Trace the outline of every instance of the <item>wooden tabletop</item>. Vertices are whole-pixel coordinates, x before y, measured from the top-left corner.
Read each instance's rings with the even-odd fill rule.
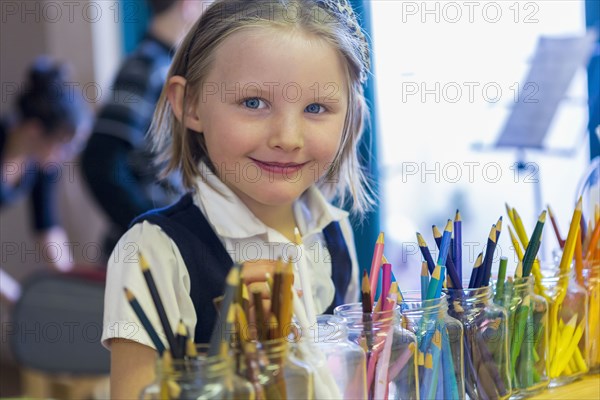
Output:
[[[596,400],[600,399],[600,375],[598,374],[586,376],[580,380],[564,386],[543,391],[537,395],[530,398],[531,399],[540,400],[544,399],[551,400]]]

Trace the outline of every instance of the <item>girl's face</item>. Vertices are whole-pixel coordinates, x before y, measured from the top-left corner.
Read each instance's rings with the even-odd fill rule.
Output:
[[[203,133],[209,157],[222,181],[230,187],[251,210],[256,206],[288,206],[328,170],[340,146],[348,102],[348,94],[342,58],[333,47],[317,37],[297,30],[291,31],[272,28],[252,28],[233,34],[217,49],[211,70],[202,89],[190,128]]]

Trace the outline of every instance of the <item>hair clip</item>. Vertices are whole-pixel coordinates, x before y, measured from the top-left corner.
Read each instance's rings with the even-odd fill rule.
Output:
[[[339,17],[340,21],[345,24],[351,34],[355,36],[358,39],[362,61],[364,66],[361,72],[360,81],[365,82],[367,78],[367,71],[370,67],[370,59],[369,46],[366,38],[359,24],[355,13],[352,7],[347,0],[317,0],[317,4],[323,5],[329,12]]]

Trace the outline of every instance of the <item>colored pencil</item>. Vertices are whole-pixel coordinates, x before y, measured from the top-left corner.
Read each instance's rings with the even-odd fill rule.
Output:
[[[590,240],[586,240],[586,245],[584,248],[587,252],[585,256],[586,260],[591,260],[593,252],[597,248],[600,237],[600,220],[597,220],[594,228],[591,234],[588,236]],[[582,237],[583,239],[583,234]]]
[[[541,242],[541,237],[546,217],[546,211],[543,211],[540,215],[537,222],[526,249],[523,258],[523,276],[529,276],[531,272],[533,265],[538,253]]]
[[[384,303],[388,296],[390,287],[392,280],[392,265],[389,263],[384,263],[382,267],[382,289],[380,299]],[[385,303],[382,304],[385,305]]]
[[[551,222],[554,231],[560,247],[562,249],[564,248],[565,242],[562,238],[559,229],[557,222],[550,206],[551,205],[547,205],[547,209]]]
[[[434,262],[426,242],[421,234],[417,232],[417,236],[419,247],[424,258],[427,263],[428,271],[429,269],[429,274],[432,274],[434,269],[435,269],[435,262]]]
[[[575,274],[576,280],[581,286],[585,285],[583,277],[583,255],[581,235],[581,229],[577,233],[574,253],[575,259]]]
[[[512,225],[515,226],[515,222],[513,208],[506,203],[505,202],[505,206],[507,214]]]
[[[496,246],[496,240],[497,234],[496,225],[492,225],[488,239],[483,263],[481,268],[483,268],[479,273],[477,282],[475,287],[480,287],[489,286],[489,282],[491,275],[491,270],[493,261],[493,257]]]
[[[430,300],[436,298],[436,295],[438,291],[438,287],[442,286],[441,285],[440,278],[441,268],[443,268],[439,265],[437,265],[432,275],[429,283],[428,288],[426,299],[426,300]]]
[[[425,300],[428,292],[429,280],[429,275],[428,271],[427,262],[423,260],[422,264],[420,280],[421,278],[421,296],[422,300]]]
[[[502,216],[500,216],[496,224],[496,229],[497,233],[496,238],[496,243],[498,243],[502,230],[503,223],[503,219]]]
[[[582,198],[580,197],[572,217],[571,223],[565,245],[563,253],[560,264],[560,271],[564,273],[568,272],[569,267],[573,258],[575,247],[575,243],[577,236],[577,231],[579,228],[579,224],[581,220],[582,210]]]
[[[128,288],[123,288],[128,301],[132,308],[148,334],[156,349],[161,358],[165,349],[164,345],[160,339],[156,331],[143,310],[141,306],[133,294]]]
[[[480,273],[483,258],[483,254],[481,251],[478,256],[475,262],[470,279],[469,286],[469,288],[475,288],[477,283],[479,273]]]
[[[528,244],[528,238],[521,218],[516,209],[513,208],[513,214],[515,223],[513,225],[518,236],[520,241],[524,248],[526,248]]]
[[[175,337],[177,346],[176,351],[176,355],[175,359],[183,359],[185,355],[186,351],[186,347],[188,336],[186,326],[180,318],[177,328]]]
[[[379,279],[379,273],[382,263],[382,259],[384,248],[384,235],[381,231],[376,242],[372,260],[370,273],[369,275],[371,287],[371,295],[372,301],[374,301],[377,290]]]
[[[373,310],[372,305],[372,300],[370,292],[370,283],[368,277],[366,269],[363,274],[361,289],[362,308],[363,332],[366,339],[367,345],[367,356],[368,358],[373,347],[373,335],[372,314],[371,314]]]
[[[175,358],[176,344],[175,337],[159,294],[147,261],[142,254],[138,251],[139,264],[154,304],[169,345],[173,358]]]
[[[509,225],[509,232],[515,253],[517,254],[518,260],[518,261],[522,261],[523,257],[523,252],[520,245],[518,240]]]
[[[514,334],[511,341],[511,355],[511,367],[512,371],[516,371],[516,367],[517,361],[522,350],[521,348],[524,340],[525,334],[525,329],[527,321],[528,311],[530,307],[531,298],[528,294],[523,300],[521,304],[518,308],[516,312],[515,319]]]
[[[580,329],[576,334],[576,328],[581,328],[581,326],[577,326],[577,314],[575,314],[564,327],[561,333],[557,344],[556,355],[551,361],[550,372],[551,377],[558,377],[562,373],[568,362],[572,358],[575,347],[578,345],[583,333],[583,329]]]
[[[450,341],[446,324],[440,327],[442,338],[441,336],[442,352],[442,365],[444,380],[444,387],[445,397],[451,399],[458,399],[459,397],[458,384],[456,379],[454,363],[452,351],[450,344]]]
[[[496,304],[501,304],[504,298],[504,288],[506,276],[507,268],[507,257],[501,257],[500,260],[498,276],[496,282],[496,291],[494,295]]]
[[[451,257],[446,256],[446,264],[439,264],[446,267],[446,272],[447,272],[451,282],[451,288],[462,289],[462,283],[456,271],[456,268]],[[442,251],[441,247],[442,243],[443,235],[440,233],[438,228],[434,225],[432,228],[435,240],[439,250]]]
[[[460,213],[457,208],[454,223],[454,245],[453,250],[454,260],[454,266],[458,277],[458,281],[462,283],[462,222]]]
[[[232,305],[237,288],[240,283],[241,264],[235,264],[230,270],[226,278],[226,283],[224,296],[220,306],[219,319],[213,329],[209,344],[208,356],[215,356],[223,353],[226,341],[225,334],[230,331],[226,328],[233,322],[231,320],[235,318],[235,315],[231,306]]]
[[[267,332],[265,328],[266,316],[263,305],[262,296],[261,292],[258,290],[252,290],[252,296],[254,307],[254,311],[255,323],[257,331],[258,340],[263,341],[267,340]]]

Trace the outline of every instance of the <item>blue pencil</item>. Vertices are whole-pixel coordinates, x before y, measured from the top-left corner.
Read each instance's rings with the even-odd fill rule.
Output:
[[[426,242],[421,234],[417,232],[417,237],[420,250],[427,263],[428,271],[429,269],[429,274],[432,274],[435,267],[435,262],[434,262]]]
[[[442,266],[446,266],[446,261],[448,254],[452,232],[452,220],[448,220],[447,224],[444,230],[442,237],[437,264]]]
[[[457,381],[456,379],[452,352],[451,349],[447,328],[445,325],[441,327],[442,337],[442,341],[443,361],[442,359],[443,368],[445,395],[443,398],[454,399],[459,399],[459,394]]]
[[[454,259],[454,264],[459,279],[462,283],[462,222],[459,210],[457,209],[454,222],[454,253],[453,251]]]
[[[429,282],[429,275],[428,271],[427,262],[423,260],[421,271],[421,277],[420,275],[421,283],[421,300],[425,300],[427,295]]]

